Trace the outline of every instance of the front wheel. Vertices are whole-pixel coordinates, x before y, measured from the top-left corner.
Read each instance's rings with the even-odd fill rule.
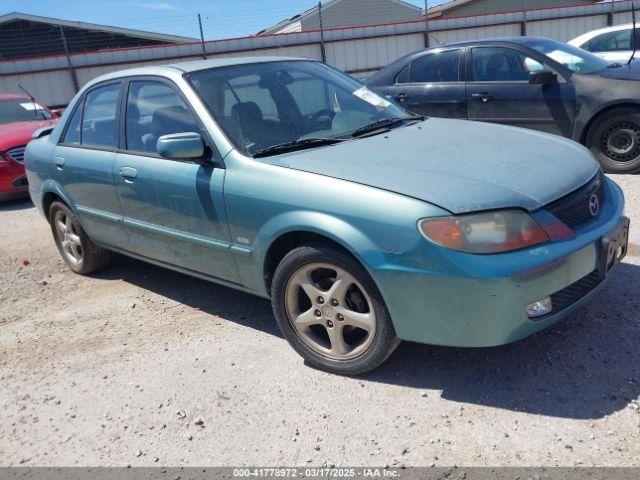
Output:
[[[361,374],[374,369],[386,360],[399,343],[388,313],[381,296],[371,278],[361,265],[349,256],[336,250],[320,245],[299,247],[287,254],[277,267],[272,284],[272,305],[277,322],[284,336],[295,350],[312,366],[333,373],[349,375]]]
[[[595,121],[589,130],[586,141],[586,145],[595,155],[606,172],[623,174],[640,172],[640,111],[632,108],[618,108],[605,113]]]

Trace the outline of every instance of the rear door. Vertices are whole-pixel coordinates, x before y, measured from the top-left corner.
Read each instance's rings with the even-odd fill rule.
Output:
[[[117,190],[130,240],[129,250],[142,256],[235,283],[239,278],[231,250],[223,196],[225,171],[213,144],[187,101],[171,81],[156,77],[130,78],[125,85],[122,106],[121,149],[117,156],[114,168]],[[208,158],[191,161],[178,161],[160,157],[155,150],[159,136],[184,132],[199,132],[208,144]]]
[[[117,227],[123,217],[114,183],[113,173],[118,137],[117,125],[119,114],[118,109],[121,92],[121,80],[97,85],[90,90],[77,103],[54,153],[55,170],[54,177],[67,193],[81,220],[83,228],[94,241],[121,248],[127,246],[128,240],[125,230]]]
[[[387,88],[387,92],[409,111],[419,114],[439,117],[458,118],[467,118],[467,106],[465,94],[463,55],[463,49],[445,49],[431,51],[414,60],[397,75],[393,84]]]
[[[558,74],[558,82],[551,85],[538,85],[529,83],[530,73],[546,70],[551,70],[540,56],[526,53],[516,48],[499,46],[480,46],[471,48],[467,60],[467,73],[468,81],[466,91],[469,119],[506,124],[570,136],[575,110],[575,91],[571,82]]]

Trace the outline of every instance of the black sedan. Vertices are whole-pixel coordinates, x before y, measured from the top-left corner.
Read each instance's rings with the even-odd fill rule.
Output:
[[[592,150],[607,172],[627,173],[640,172],[640,63],[635,61],[631,66],[611,63],[578,48],[550,39],[531,37],[515,37],[450,44],[412,53],[396,61],[370,77],[367,82],[370,88],[396,99],[409,110],[419,114],[503,123],[559,134],[580,142]]]

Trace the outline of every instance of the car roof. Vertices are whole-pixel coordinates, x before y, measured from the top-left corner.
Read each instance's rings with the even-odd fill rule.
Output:
[[[313,61],[304,58],[269,56],[257,56],[249,57],[230,57],[183,62],[164,65],[152,65],[122,70],[103,75],[91,81],[89,85],[109,80],[132,76],[155,75],[166,76],[197,71],[231,66],[284,61]]]
[[[515,36],[513,37],[497,37],[473,40],[469,40],[457,42],[448,43],[432,47],[427,50],[432,50],[453,47],[460,47],[469,46],[492,43],[517,44],[522,44],[526,45],[530,40],[551,40],[545,37],[527,36]]]
[[[308,60],[303,58],[291,57],[265,56],[253,56],[249,57],[231,57],[206,60],[201,60],[171,64],[167,67],[175,68],[187,72],[223,67],[248,64],[275,62],[283,61]]]

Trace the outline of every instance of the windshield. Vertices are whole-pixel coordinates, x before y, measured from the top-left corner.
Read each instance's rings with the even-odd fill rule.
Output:
[[[36,104],[30,100],[26,98],[19,98],[15,99],[0,100],[0,124],[6,124],[10,123],[36,120],[51,119],[52,115],[40,105]]]
[[[307,61],[284,61],[241,65],[194,72],[187,77],[221,127],[234,144],[246,154],[252,155],[278,145],[309,139],[332,139],[348,137],[363,127],[384,119],[410,118],[409,114],[399,106],[371,91],[355,80],[319,62]]]
[[[595,73],[603,70],[610,66],[611,63],[597,56],[573,46],[560,42],[548,39],[528,39],[525,43],[527,46],[549,57],[574,72],[586,74]]]

